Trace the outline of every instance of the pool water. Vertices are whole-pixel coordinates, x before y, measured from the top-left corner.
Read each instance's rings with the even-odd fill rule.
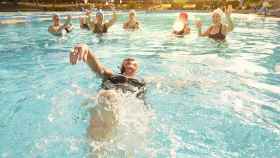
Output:
[[[167,158],[202,158],[206,157],[225,158],[278,158],[280,154],[280,75],[273,69],[280,61],[280,19],[258,17],[251,15],[233,15],[236,26],[234,32],[228,35],[227,42],[223,44],[217,43],[206,38],[198,38],[194,22],[198,17],[204,21],[204,29],[211,23],[207,13],[190,13],[191,34],[181,38],[177,38],[170,35],[172,25],[177,15],[177,12],[161,13],[139,13],[138,17],[141,22],[142,31],[130,32],[123,31],[122,25],[127,15],[120,15],[116,24],[110,29],[108,34],[100,38],[85,30],[80,30],[78,21],[74,20],[73,24],[76,28],[72,33],[60,38],[51,36],[47,31],[50,21],[43,21],[35,20],[25,24],[5,25],[0,25],[0,103],[1,107],[0,116],[0,157],[7,158],[23,157],[30,158],[68,157],[75,158],[88,157],[92,154],[90,150],[96,146],[95,142],[91,142],[86,138],[89,116],[87,109],[82,104],[88,100],[87,96],[95,96],[100,88],[101,81],[93,74],[86,64],[70,65],[68,59],[69,51],[77,43],[83,42],[89,45],[103,63],[118,73],[122,58],[135,57],[140,64],[139,74],[149,81],[147,88],[146,101],[150,109],[146,111],[142,102],[136,99],[128,97],[124,102],[121,127],[117,143],[108,142],[107,148],[111,150],[106,157]]]

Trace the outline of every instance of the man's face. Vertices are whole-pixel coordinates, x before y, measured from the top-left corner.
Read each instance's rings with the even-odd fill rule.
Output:
[[[124,61],[123,65],[125,74],[131,76],[135,75],[137,71],[138,67],[138,65],[136,61],[132,60],[127,60],[129,61]]]

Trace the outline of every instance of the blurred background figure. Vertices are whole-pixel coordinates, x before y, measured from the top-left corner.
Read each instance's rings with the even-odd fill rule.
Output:
[[[266,16],[267,15],[269,15],[269,8],[271,8],[272,7],[269,1],[270,0],[262,0],[262,6],[258,11],[259,14],[262,14]]]
[[[174,23],[173,28],[173,34],[178,35],[182,35],[189,34],[190,32],[190,30],[188,22],[188,14],[185,12],[181,12],[178,16]]]
[[[72,19],[70,15],[68,15],[66,20],[64,24],[62,26],[60,23],[60,19],[59,15],[55,14],[54,14],[52,18],[52,25],[49,26],[48,31],[50,33],[53,35],[57,36],[61,36],[63,35],[63,31],[66,31],[66,33],[70,33],[71,32],[73,28],[71,23],[71,19]]]
[[[136,30],[140,28],[139,26],[139,22],[136,17],[136,13],[135,10],[130,10],[128,14],[128,20],[123,24],[123,28],[125,29]]]

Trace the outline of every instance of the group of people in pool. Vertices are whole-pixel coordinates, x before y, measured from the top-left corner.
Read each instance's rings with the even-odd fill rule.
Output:
[[[117,18],[117,16],[115,11],[112,7],[113,12],[112,17],[113,18],[106,22],[104,20],[104,15],[102,11],[100,10],[97,11],[94,20],[91,16],[92,12],[91,10],[85,10],[85,15],[81,17],[80,18],[80,28],[82,29],[86,29],[91,31],[94,33],[100,34],[107,33],[109,28],[116,22]],[[59,15],[55,14],[52,19],[53,23],[49,28],[49,32],[54,35],[59,36],[63,35],[63,33],[64,29],[67,33],[71,32],[73,28],[71,24],[71,16],[67,16],[67,19],[64,24],[60,24]],[[129,13],[128,20],[123,24],[123,28],[128,30],[136,30],[140,28],[139,23],[136,17],[136,12],[132,9]]]
[[[223,24],[222,22],[222,18],[224,13],[221,9],[217,9],[212,12],[212,24],[207,30],[203,32],[202,29],[202,24],[204,24],[200,21],[197,21],[196,24],[197,29],[198,27],[198,35],[208,37],[217,41],[225,41],[227,33],[233,31],[234,27],[233,20],[232,22],[231,16],[232,8],[231,6],[227,6],[229,7],[225,9],[225,13],[227,22],[227,24]],[[173,29],[173,34],[180,36],[182,36],[190,33],[190,29],[191,30],[188,23],[188,14],[185,12],[181,12],[178,17],[174,24]]]
[[[203,23],[200,20],[196,22],[196,26],[198,29],[198,35],[208,37],[217,41],[225,41],[227,33],[233,31],[234,27],[233,22],[231,18],[232,7],[228,6],[225,10],[225,13],[227,24],[222,23],[222,20],[224,13],[221,9],[217,9],[212,12],[212,24],[206,31],[202,31],[202,27]],[[95,33],[100,34],[107,33],[109,28],[117,21],[117,17],[116,13],[114,9],[112,9],[113,11],[112,17],[109,21],[105,22],[104,19],[104,14],[99,10],[97,11],[94,20],[91,16],[92,12],[91,10],[85,10],[85,15],[80,18],[80,28],[89,30]],[[189,21],[187,12],[181,12],[176,19],[174,23],[172,33],[177,36],[182,36],[190,34],[191,29],[189,26]],[[63,31],[70,33],[73,28],[71,24],[71,16],[67,16],[67,18],[64,24],[60,24],[59,16],[55,14],[53,17],[53,23],[48,30],[51,34],[59,36],[63,35]],[[140,23],[137,19],[135,10],[131,10],[128,14],[128,20],[123,24],[123,28],[127,30],[136,30],[140,29]]]
[[[145,88],[145,83],[143,79],[136,75],[139,68],[137,61],[133,58],[127,58],[122,61],[120,72],[115,74],[111,69],[105,67],[99,60],[93,51],[85,44],[77,44],[70,53],[70,63],[74,65],[81,61],[86,63],[90,68],[94,72],[103,80],[102,85],[102,90],[99,94],[96,100],[97,104],[91,111],[91,116],[90,125],[88,129],[88,134],[93,140],[100,141],[108,140],[112,134],[112,130],[118,125],[118,108],[117,101],[119,91],[124,92],[129,92],[138,98],[143,99]],[[223,12],[219,9],[215,10],[212,15],[213,25],[204,32],[202,32],[202,22],[198,21],[196,25],[200,36],[205,36],[220,41],[224,41],[227,33],[233,30],[233,23],[230,16],[232,8],[230,7],[225,11],[228,24],[223,24],[221,21]],[[95,33],[106,33],[111,26],[116,22],[116,14],[114,10],[111,21],[103,22],[104,15],[99,10],[96,14],[95,20],[92,20],[90,11],[86,11],[85,16],[80,18],[80,26],[81,28],[90,30]],[[188,23],[188,14],[184,12],[181,12],[178,17],[173,27],[173,34],[178,35],[183,35],[191,33]],[[57,15],[54,15],[53,20],[53,24],[48,30],[55,35],[59,35],[59,31],[65,29],[68,33],[71,29],[71,22],[70,24],[71,17],[68,16],[66,22],[61,26]],[[135,11],[129,11],[129,19],[123,24],[123,28],[135,30],[140,28],[140,25],[136,17]]]

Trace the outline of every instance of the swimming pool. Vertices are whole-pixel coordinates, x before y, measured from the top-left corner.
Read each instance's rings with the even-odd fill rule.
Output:
[[[47,31],[49,21],[34,21],[25,24],[7,25],[0,25],[0,103],[1,107],[0,116],[0,157],[34,157],[38,158],[57,157],[88,157],[90,153],[86,132],[89,116],[85,108],[81,106],[87,98],[81,95],[81,91],[90,95],[95,95],[99,89],[100,82],[85,64],[71,66],[68,62],[69,51],[77,42],[84,42],[90,46],[105,65],[118,72],[119,66],[123,58],[130,56],[138,60],[141,68],[139,73],[151,81],[148,85],[146,100],[150,107],[149,113],[143,112],[143,105],[136,100],[130,99],[126,102],[129,111],[123,115],[124,119],[123,135],[117,147],[122,149],[131,151],[136,158],[182,158],[225,157],[236,158],[242,157],[277,158],[280,154],[280,92],[279,87],[280,79],[279,74],[275,73],[274,67],[280,60],[280,23],[279,19],[256,17],[252,15],[233,15],[236,25],[235,31],[228,36],[226,44],[218,44],[206,38],[198,38],[194,23],[194,19],[198,17],[210,23],[207,13],[190,13],[192,33],[184,38],[177,38],[169,35],[176,13],[142,13],[137,15],[142,23],[143,30],[135,32],[126,32],[122,30],[122,23],[127,16],[120,16],[117,23],[110,29],[108,34],[102,37],[97,37],[89,32],[79,29],[78,21],[74,21],[74,26],[78,28],[67,36],[60,38],[51,36]],[[107,157],[123,157],[116,154]]]

